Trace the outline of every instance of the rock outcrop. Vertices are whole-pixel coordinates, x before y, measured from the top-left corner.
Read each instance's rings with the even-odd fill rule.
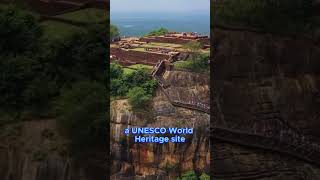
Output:
[[[61,136],[57,129],[56,120],[50,119],[46,120],[39,120],[20,122],[6,125],[5,127],[1,127],[0,137],[1,141],[0,148],[0,176],[2,180],[87,180],[106,179],[106,168],[100,165],[96,162],[78,162],[73,159],[68,149],[68,141],[65,137]],[[105,160],[101,159],[102,163]]]
[[[234,136],[234,142],[218,139],[213,145],[213,162],[212,162],[214,178],[219,179],[293,179],[320,179],[320,169],[316,162],[318,158],[316,153],[320,143],[319,138],[320,116],[319,112],[320,106],[320,60],[320,46],[311,40],[297,37],[291,37],[265,32],[233,28],[224,28],[215,27],[213,35],[214,48],[213,71],[213,90],[216,94],[215,99],[218,109],[214,109],[214,125],[221,128],[225,128],[231,131],[246,133],[252,135],[260,135],[273,140],[272,143],[261,142],[259,147],[250,145],[260,142],[243,142],[239,136]],[[287,150],[283,151],[282,145],[287,141]],[[308,155],[315,161],[311,162],[306,161]],[[311,154],[303,153],[307,150]],[[215,132],[212,136],[215,140]],[[296,133],[286,133],[290,131]]]
[[[149,111],[133,111],[130,106],[127,100],[116,100],[112,102],[111,115],[111,147],[112,167],[111,171],[112,179],[155,179],[159,178],[166,179],[179,176],[181,173],[192,170],[200,174],[204,172],[209,173],[210,152],[208,132],[209,120],[209,114],[180,107],[173,106],[168,99],[162,90],[158,88],[155,95],[152,100],[150,107],[148,107]],[[189,72],[167,71],[164,76],[164,80],[170,85],[170,91],[175,92],[174,95],[182,99],[187,99],[191,97],[197,97],[202,101],[209,101],[209,80],[207,75],[194,74]],[[130,127],[185,127],[194,128],[194,134],[187,136],[187,143],[181,143],[157,144],[155,143],[133,143],[133,136],[125,136],[124,129]]]

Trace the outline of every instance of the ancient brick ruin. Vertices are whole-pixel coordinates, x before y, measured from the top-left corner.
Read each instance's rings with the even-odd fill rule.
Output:
[[[169,58],[169,56],[168,55],[153,53],[144,52],[136,51],[130,51],[118,48],[110,48],[110,52],[111,56],[112,56],[111,61],[116,61],[120,63],[120,64],[124,66],[128,66],[136,64],[142,64],[154,66],[161,60]]]
[[[210,45],[210,40],[208,36],[204,36],[196,33],[191,32],[187,33],[170,32],[162,36],[152,36],[144,37],[140,38],[140,41],[145,42],[151,42],[166,43],[181,44],[185,44],[191,41],[196,41],[200,42],[205,46]]]
[[[112,61],[116,60],[118,62],[122,65],[127,66],[135,64],[142,64],[155,66],[159,62],[169,58],[171,62],[185,60],[189,57],[189,53],[181,51],[175,48],[159,47],[151,47],[147,45],[150,43],[167,43],[181,45],[185,44],[189,42],[196,41],[200,42],[204,46],[201,48],[205,49],[210,47],[210,40],[208,36],[202,36],[198,34],[194,33],[186,33],[170,32],[165,35],[161,36],[154,36],[138,38],[126,38],[116,42],[113,41],[110,53],[110,60]],[[141,48],[140,51],[132,50],[135,48]]]

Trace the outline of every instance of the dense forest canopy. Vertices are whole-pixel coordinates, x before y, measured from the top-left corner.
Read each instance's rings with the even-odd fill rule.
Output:
[[[127,98],[134,109],[142,109],[146,107],[152,96],[156,87],[156,83],[149,74],[148,70],[144,68],[140,68],[136,69],[129,73],[125,73],[124,70],[126,68],[115,62],[110,63],[110,81],[111,79],[110,87],[110,91],[111,99],[123,98]],[[117,27],[114,25],[110,25],[110,36],[111,40],[119,36],[120,34]]]
[[[103,143],[102,138],[105,139],[105,135],[107,131],[107,112],[108,108],[100,108],[107,107],[107,90],[105,86],[106,79],[108,79],[106,68],[108,64],[106,59],[108,53],[107,42],[106,24],[94,24],[89,27],[85,27],[87,31],[79,31],[79,32],[60,40],[44,38],[43,30],[39,23],[38,18],[31,13],[16,7],[1,8],[0,15],[0,70],[1,74],[0,78],[0,125],[17,121],[50,117],[58,119],[61,129],[70,137],[74,145],[86,145],[86,147]]]
[[[147,104],[151,98],[156,87],[156,83],[149,75],[147,70],[143,68],[139,68],[130,73],[124,73],[123,67],[116,63],[111,63],[110,68],[111,85],[110,90],[110,94],[113,99],[116,98],[123,97],[128,98],[131,105],[135,108],[144,108]]]

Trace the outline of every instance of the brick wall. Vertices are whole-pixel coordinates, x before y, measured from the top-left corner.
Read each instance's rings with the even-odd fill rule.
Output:
[[[167,55],[152,53],[136,51],[128,51],[117,48],[111,48],[110,50],[110,54],[114,56],[118,59],[119,63],[125,66],[136,64],[142,64],[154,66],[157,62],[163,60],[163,59],[167,59],[170,57]]]

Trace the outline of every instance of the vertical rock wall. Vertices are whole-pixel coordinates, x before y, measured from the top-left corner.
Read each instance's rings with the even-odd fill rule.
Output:
[[[313,40],[254,31],[243,29],[231,29],[216,27],[213,36],[214,47],[213,74],[214,89],[220,109],[217,113],[219,117],[216,121],[217,125],[249,132],[257,130],[257,124],[270,124],[270,130],[274,130],[278,127],[267,122],[275,118],[281,119],[306,137],[311,139],[313,143],[319,143],[320,110],[320,47]],[[264,150],[234,145],[224,142],[218,141],[214,145],[214,155],[213,159],[214,173],[218,178],[225,179],[239,178],[248,179],[319,179],[319,168],[287,155]],[[266,109],[267,105],[272,114],[277,113],[276,117],[264,118],[259,114],[262,109]],[[259,126],[265,128],[267,126]]]

